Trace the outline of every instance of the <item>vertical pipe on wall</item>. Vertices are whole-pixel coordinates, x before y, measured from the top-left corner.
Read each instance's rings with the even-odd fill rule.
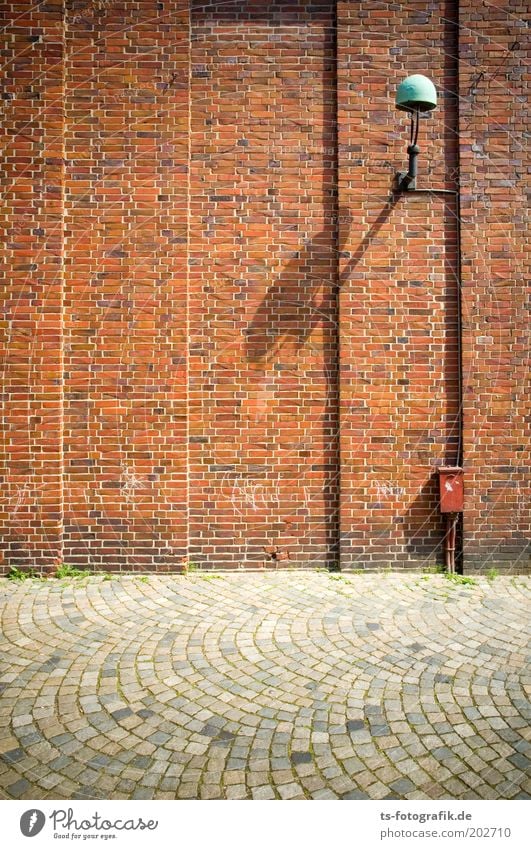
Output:
[[[457,330],[457,378],[458,382],[457,401],[458,406],[456,423],[458,431],[458,440],[455,461],[455,466],[462,467],[464,462],[464,453],[463,436],[464,432],[463,411],[464,399],[463,395],[462,314],[462,250],[461,227],[460,174],[460,143],[459,60],[459,34],[460,30],[459,7],[459,0],[456,0],[455,6],[454,29],[455,101],[455,122],[456,140],[455,163],[456,205],[456,308]],[[459,572],[463,572],[464,542],[464,512],[457,517],[454,533],[456,552],[454,556],[454,562]]]
[[[334,242],[336,249],[335,275],[336,279],[334,312],[335,328],[334,392],[335,412],[334,425],[336,429],[335,442],[336,467],[335,478],[335,490],[334,507],[336,532],[333,555],[337,563],[337,569],[340,570],[341,526],[340,516],[341,502],[341,453],[340,428],[340,347],[341,343],[340,332],[340,246],[339,171],[339,136],[338,131],[339,125],[338,106],[339,102],[338,91],[338,2],[333,3],[333,55],[332,59],[333,69],[333,111],[335,123],[334,132],[334,170],[333,175],[335,194],[335,221]]]

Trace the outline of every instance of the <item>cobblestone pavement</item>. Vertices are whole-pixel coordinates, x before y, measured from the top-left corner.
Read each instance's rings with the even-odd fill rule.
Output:
[[[311,799],[410,798],[531,798],[525,772],[530,763],[529,716],[524,679],[529,580],[518,576],[458,585],[441,576],[267,572],[252,574],[129,577],[58,581],[0,582],[3,634],[0,674],[0,793],[6,798],[192,798]]]

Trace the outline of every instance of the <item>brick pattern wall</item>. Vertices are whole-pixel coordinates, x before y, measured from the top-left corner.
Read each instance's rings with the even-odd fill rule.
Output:
[[[338,2],[338,111],[340,240],[341,464],[341,563],[343,569],[391,565],[432,565],[443,560],[436,466],[456,460],[458,434],[457,333],[457,209],[454,195],[393,194],[393,169],[407,170],[408,117],[392,108],[397,84],[410,73],[425,73],[436,81],[439,94],[439,108],[421,121],[418,187],[454,188],[457,162],[456,124],[457,48],[456,8],[454,3],[439,3],[430,8],[420,0],[403,5],[375,2],[362,5]]]
[[[479,6],[471,0],[460,0],[460,144],[462,204],[464,361],[465,388],[464,403],[465,446],[467,474],[467,501],[465,517],[465,562],[468,570],[493,567],[522,571],[529,567],[531,548],[530,504],[531,500],[530,382],[529,377],[530,308],[529,267],[530,243],[528,212],[529,130],[529,4],[516,0]]]
[[[190,282],[190,558],[202,566],[277,565],[327,566],[336,559],[337,521],[337,299],[335,125],[335,40],[333,4],[316,2],[203,4],[192,2],[192,131]]]
[[[3,25],[1,73],[1,99],[2,147],[0,153],[0,180],[2,196],[0,227],[3,260],[0,264],[1,312],[1,367],[2,419],[0,445],[0,524],[1,532],[0,567],[14,564],[51,566],[61,555],[62,481],[61,420],[61,314],[63,259],[63,124],[64,104],[63,55],[63,19],[61,6],[17,2],[1,5]]]
[[[66,185],[65,191],[64,384],[64,480],[65,484],[64,561],[105,567],[124,563],[130,568],[173,568],[187,552],[187,269],[186,264],[189,137],[188,98],[188,4],[177,0],[165,3],[112,1],[91,4],[74,2],[66,13],[65,114]]]
[[[438,511],[436,467],[458,455],[458,205],[453,195],[393,195],[393,172],[406,164],[408,118],[392,108],[396,85],[408,72],[425,72],[436,81],[440,107],[421,123],[419,186],[461,189],[464,433],[467,502],[464,523],[465,570],[492,566],[522,571],[529,567],[528,291],[524,283],[530,240],[525,227],[525,6],[521,0],[480,7],[476,0],[403,3],[300,0],[205,2],[190,0],[74,0],[36,4],[26,1],[1,5],[6,25],[2,54],[2,193],[2,440],[0,444],[0,570],[19,564],[51,569],[58,561],[107,569],[179,569],[188,560],[206,568],[331,566],[355,568],[432,566],[442,561],[443,525]]]

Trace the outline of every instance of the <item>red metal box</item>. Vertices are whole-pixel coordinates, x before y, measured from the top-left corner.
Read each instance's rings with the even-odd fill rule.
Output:
[[[451,513],[462,512],[464,508],[464,473],[462,467],[443,466],[438,468],[439,474],[440,502],[440,507],[441,513]]]

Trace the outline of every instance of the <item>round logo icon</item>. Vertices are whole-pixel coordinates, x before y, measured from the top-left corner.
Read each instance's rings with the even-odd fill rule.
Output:
[[[27,837],[33,837],[40,833],[45,824],[46,818],[44,813],[37,809],[31,809],[24,812],[20,819],[20,829],[23,835]]]

